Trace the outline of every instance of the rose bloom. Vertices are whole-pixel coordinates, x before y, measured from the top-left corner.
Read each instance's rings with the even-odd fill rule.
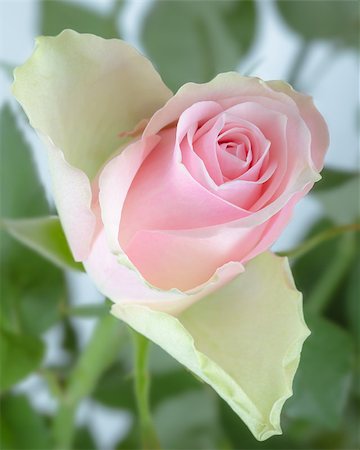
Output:
[[[230,277],[243,269],[243,264],[270,247],[288,223],[295,205],[319,178],[328,139],[326,125],[309,98],[296,92],[284,82],[265,82],[257,78],[243,77],[236,73],[226,73],[203,85],[190,83],[185,85],[160,109],[155,113],[135,142],[127,146],[99,172],[100,205],[105,233],[109,233],[115,250],[121,248],[135,267],[150,284],[161,289],[175,288],[184,291],[191,291],[211,279],[217,271],[228,272]],[[110,251],[100,232],[86,266],[95,277],[102,262],[99,253],[105,257]]]
[[[130,294],[126,287],[130,278],[119,265],[117,256],[124,255],[150,285],[163,290],[175,289],[187,293],[187,299],[173,308],[182,308],[200,296],[193,293],[207,285],[211,291],[244,270],[246,262],[268,249],[279,236],[289,221],[295,204],[309,191],[319,176],[328,142],[327,128],[322,117],[309,97],[298,93],[285,83],[277,81],[265,82],[257,78],[243,77],[236,73],[225,73],[204,84],[187,83],[165,103],[136,134],[132,143],[125,146],[99,170],[92,187],[100,206],[94,213],[103,219],[84,266],[102,290],[111,298],[128,300]]]
[[[242,76],[234,72],[222,74],[205,84],[187,83],[174,96],[164,84],[149,61],[125,42],[67,31],[54,38],[39,38],[33,57],[15,72],[14,93],[47,147],[55,200],[62,224],[75,259],[83,262],[86,270],[101,292],[115,302],[113,313],[153,340],[213,387],[243,419],[259,440],[280,433],[279,417],[282,404],[291,394],[291,383],[298,363],[302,344],[308,333],[302,314],[301,296],[296,290],[287,262],[266,252],[288,224],[295,205],[319,179],[328,142],[327,126],[310,98],[295,91],[287,83]]]

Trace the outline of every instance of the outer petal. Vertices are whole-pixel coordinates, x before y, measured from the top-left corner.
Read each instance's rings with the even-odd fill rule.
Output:
[[[146,281],[123,253],[115,255],[110,251],[108,247],[104,230],[98,234],[88,259],[84,263],[87,272],[98,288],[104,295],[116,303],[129,304],[147,305],[154,309],[168,312],[172,314],[177,314],[188,307],[195,302],[229,282],[236,276],[243,271],[243,265],[237,262],[230,262],[219,268],[211,278],[205,283],[188,292],[183,292],[177,289],[163,290],[156,288]]]
[[[275,90],[286,94],[294,100],[299,110],[301,115],[309,129],[312,137],[311,150],[312,156],[315,166],[318,171],[321,171],[323,167],[325,153],[329,145],[329,134],[327,126],[324,119],[315,106],[311,97],[296,91],[287,83],[283,81],[274,80],[266,82],[270,87]]]
[[[124,42],[116,39],[106,40],[90,34],[79,34],[70,30],[66,30],[56,37],[38,37],[36,49],[30,59],[15,71],[14,94],[23,107],[33,127],[41,134],[48,145],[49,156],[54,175],[53,182],[58,209],[65,230],[76,259],[85,259],[95,228],[95,219],[91,210],[92,198],[89,179],[92,180],[103,164],[121,145],[119,133],[132,129],[143,119],[151,116],[172,94],[162,81],[150,62],[133,48]],[[70,212],[80,210],[81,222],[79,226],[77,215]],[[89,237],[88,241],[80,242],[78,234]],[[64,190],[64,179],[69,186]],[[71,204],[71,207],[62,206]]]
[[[246,271],[228,284],[190,307],[176,317],[138,305],[115,304],[112,308],[112,313],[156,343],[215,389],[244,421],[257,439],[264,440],[275,434],[281,434],[280,421],[280,413],[285,400],[292,395],[292,382],[299,360],[302,345],[309,332],[304,322],[302,310],[302,297],[295,287],[287,260],[265,252],[247,264]]]
[[[145,230],[137,232],[126,249],[126,254],[146,280],[156,286],[163,289],[170,289],[175,287],[182,290],[190,290],[210,279],[217,269],[230,261],[244,264],[252,258],[269,249],[285,227],[290,219],[295,201],[294,197],[284,208],[270,219],[262,224],[250,229],[244,228],[231,228],[219,226],[216,234],[207,236],[205,231],[197,228],[197,234],[191,233],[186,230]]]
[[[39,132],[39,136],[46,145],[54,198],[63,228],[74,257],[76,261],[83,261],[87,256],[92,243],[96,227],[97,219],[91,207],[92,199],[92,192],[89,180],[83,171],[69,164],[65,159],[63,152],[53,144],[49,137]]]

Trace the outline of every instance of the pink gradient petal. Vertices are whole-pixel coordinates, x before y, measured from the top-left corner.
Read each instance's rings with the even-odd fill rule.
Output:
[[[175,95],[160,109],[153,116],[144,132],[145,136],[155,134],[170,124],[175,123],[183,112],[192,105],[197,102],[206,101],[218,102],[221,106],[228,105],[228,107],[238,104],[238,96],[247,96],[264,95],[278,99],[282,99],[283,95],[273,90],[263,81],[254,77],[244,77],[235,72],[227,72],[219,75],[209,82],[204,84],[188,83],[181,87]]]
[[[223,114],[220,114],[214,118],[214,120],[210,121],[202,127],[195,133],[191,149],[186,153],[181,143],[181,147],[185,166],[186,164],[187,158],[191,158],[192,155],[194,162],[202,160],[207,172],[214,181],[217,186],[224,182],[223,174],[217,156],[217,141],[219,133],[223,127],[225,118]],[[208,131],[204,132],[204,127],[210,128]],[[190,165],[189,170],[192,169]]]
[[[207,281],[218,268],[229,262],[244,264],[259,254],[270,248],[282,232],[290,220],[295,205],[305,193],[297,193],[290,200],[285,207],[275,214],[267,221],[253,228],[233,228],[226,226],[218,226],[211,235],[207,235],[206,229],[197,229],[196,233],[186,230],[143,230],[138,232],[127,248],[127,255],[140,272],[144,278],[154,285],[163,289],[171,289],[190,290]]]
[[[175,130],[166,130],[160,133],[161,141],[142,165],[135,178],[127,195],[122,214],[120,230],[120,242],[123,249],[127,251],[127,245],[137,231],[144,229],[172,229],[195,228],[233,221],[243,216],[242,210],[214,195],[198,183],[189,173],[183,164],[177,160],[176,152],[170,150],[175,148]]]
[[[102,219],[107,237],[109,246],[112,252],[117,253],[121,251],[119,240],[119,229],[123,206],[125,200],[129,189],[134,178],[141,165],[148,155],[160,140],[159,136],[151,136],[131,144],[118,155],[109,161],[101,172],[99,179],[99,199]]]
[[[283,92],[292,98],[296,104],[302,117],[310,131],[311,135],[311,152],[313,161],[318,172],[322,170],[324,162],[324,157],[329,144],[329,130],[323,117],[314,105],[312,97],[295,91],[290,85],[285,82],[276,80],[266,82],[274,91]]]
[[[266,223],[256,228],[250,229],[232,229],[225,226],[217,226],[215,235],[207,237],[202,234],[202,229],[198,229],[197,235],[193,236],[185,230],[142,230],[137,233],[127,247],[126,252],[130,260],[150,283],[162,289],[171,289],[190,290],[205,282],[213,275],[218,268],[230,261],[241,263],[245,256],[252,251],[254,243],[260,238],[267,225]]]
[[[152,286],[146,281],[142,277],[138,271],[126,265],[119,263],[117,257],[109,250],[106,237],[104,231],[98,235],[88,259],[84,263],[87,272],[98,288],[104,295],[116,303],[125,303],[143,304],[155,309],[167,312],[174,315],[179,313],[198,300],[215,291],[227,283],[244,270],[241,264],[234,262],[230,262],[217,269],[214,275],[203,284],[188,292],[182,292],[178,290],[160,290]]]
[[[308,129],[303,121],[296,111],[289,110],[283,105],[276,105],[276,110],[266,108],[274,105],[274,100],[263,99],[264,106],[258,104],[252,101],[249,101],[233,107],[227,110],[233,114],[238,114],[255,124],[262,132],[271,143],[270,152],[270,161],[277,161],[277,169],[264,188],[263,193],[258,199],[251,209],[253,211],[259,210],[276,198],[290,186],[292,185],[292,179],[296,179],[306,167],[312,169],[312,164],[308,149],[310,149],[310,134]],[[276,123],[276,116],[280,122]]]

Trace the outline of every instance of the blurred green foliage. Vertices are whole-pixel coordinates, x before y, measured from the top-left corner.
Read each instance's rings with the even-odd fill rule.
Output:
[[[277,0],[277,4],[280,11],[288,25],[295,31],[301,35],[306,41],[312,41],[322,39],[328,40],[339,46],[351,46],[358,50],[359,44],[359,27],[360,23],[359,6],[358,1],[331,1]]]
[[[116,38],[120,36],[120,32],[118,22],[119,13],[123,5],[123,0],[116,0],[113,5],[113,9],[108,14],[101,14],[86,7],[69,1],[59,0],[46,0],[41,2],[40,15],[39,13],[40,22],[39,26],[40,34],[52,36],[59,34],[63,29],[71,29],[83,33],[92,33],[107,38]]]
[[[13,395],[4,396],[1,400],[1,449],[17,449],[40,450],[45,450],[49,449],[50,443],[50,435],[45,418],[38,413],[31,405],[29,401],[25,395]]]
[[[75,427],[74,415],[81,400],[88,397],[111,409],[128,411],[134,420],[125,438],[117,444],[117,449],[139,449],[139,433],[133,385],[132,349],[124,328],[107,314],[108,305],[92,305],[75,308],[70,305],[63,271],[15,240],[2,229],[0,245],[1,257],[1,305],[0,447],[4,449],[51,449],[61,442],[64,449],[96,449],[93,429]],[[358,428],[360,403],[359,324],[360,263],[359,236],[349,233],[323,242],[293,262],[294,279],[304,294],[306,319],[313,333],[306,342],[294,385],[294,396],[286,403],[283,416],[284,434],[263,442],[256,442],[243,423],[215,393],[154,345],[150,354],[151,400],[155,423],[164,449],[357,449],[360,444]],[[207,81],[221,71],[234,70],[251,47],[257,34],[257,8],[254,1],[175,1],[154,1],[145,17],[141,34],[141,43],[169,86],[175,90],[186,81]],[[6,104],[0,112],[1,160],[1,219],[14,219],[47,216],[53,213],[47,202],[27,141],[17,124],[14,112]],[[321,2],[292,0],[276,2],[284,21],[308,43],[325,38],[339,46],[358,48],[358,14],[356,1]],[[83,4],[57,0],[38,2],[39,12],[38,33],[54,35],[66,28],[99,34],[104,37],[120,37],[119,24],[124,2],[115,2],[109,12],[101,14]],[[323,217],[314,225],[305,239],[343,222],[347,223],[359,220],[357,207],[359,182],[359,174],[326,169],[312,194],[322,205]],[[38,374],[60,406],[56,415],[44,416],[33,407],[27,397],[12,388],[32,373]],[[43,368],[45,348],[43,333],[56,324],[60,325],[64,333],[62,348],[69,356],[65,363]],[[72,316],[98,319],[95,331],[85,350],[80,353],[78,338],[71,321]],[[62,265],[73,265],[57,224],[43,228],[54,244],[54,255],[62,247]],[[24,237],[21,227],[11,233],[34,249],[40,250],[36,233]],[[9,221],[1,226],[12,227]],[[63,428],[64,421],[72,424]],[[64,436],[64,428],[71,431]]]
[[[209,81],[219,73],[236,69],[239,62],[249,49],[255,36],[256,16],[255,5],[252,0],[246,0],[232,1],[224,0],[220,2],[211,0],[191,1],[174,0],[156,2],[145,18],[142,34],[142,43],[147,53],[168,86],[175,91],[186,81],[203,82]]]
[[[17,243],[1,229],[0,247],[1,255],[1,283],[0,288],[1,302],[0,306],[1,310],[0,326],[7,338],[2,340],[5,350],[1,353],[1,357],[7,358],[9,342],[16,342],[17,351],[24,355],[27,348],[32,356],[24,360],[24,367],[21,367],[23,358],[19,358],[17,374],[13,370],[13,366],[2,361],[1,380],[5,379],[7,387],[19,380],[19,372],[24,376],[36,369],[36,364],[40,362],[43,349],[43,343],[36,337],[55,324],[60,317],[59,306],[65,292],[64,276],[62,272],[31,251]],[[15,123],[15,117],[9,106],[4,106],[0,112],[1,156],[0,170],[1,218],[15,218],[36,216],[40,214],[49,214],[50,210],[46,200],[44,190],[39,180],[30,151],[25,139]]]

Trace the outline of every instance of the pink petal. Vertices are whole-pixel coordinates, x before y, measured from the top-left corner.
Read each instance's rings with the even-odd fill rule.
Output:
[[[170,150],[175,148],[175,130],[170,129],[160,133],[161,141],[142,165],[133,182],[126,198],[122,215],[120,231],[120,242],[123,249],[127,251],[127,244],[138,230],[195,228],[233,221],[243,216],[243,212],[235,206],[214,195],[196,181],[189,173],[183,164],[177,160],[176,152]],[[100,178],[105,181],[106,175]],[[113,182],[107,181],[109,185]]]
[[[131,303],[148,305],[152,308],[167,312],[173,314],[178,314],[196,301],[216,290],[230,281],[237,275],[243,271],[243,266],[238,263],[229,263],[219,268],[213,276],[202,285],[196,287],[196,289],[186,293],[178,290],[160,290],[151,286],[137,271],[127,265],[119,263],[117,257],[111,253],[107,245],[105,233],[103,232],[98,235],[88,259],[84,263],[86,270],[100,291],[111,300],[117,303]]]

